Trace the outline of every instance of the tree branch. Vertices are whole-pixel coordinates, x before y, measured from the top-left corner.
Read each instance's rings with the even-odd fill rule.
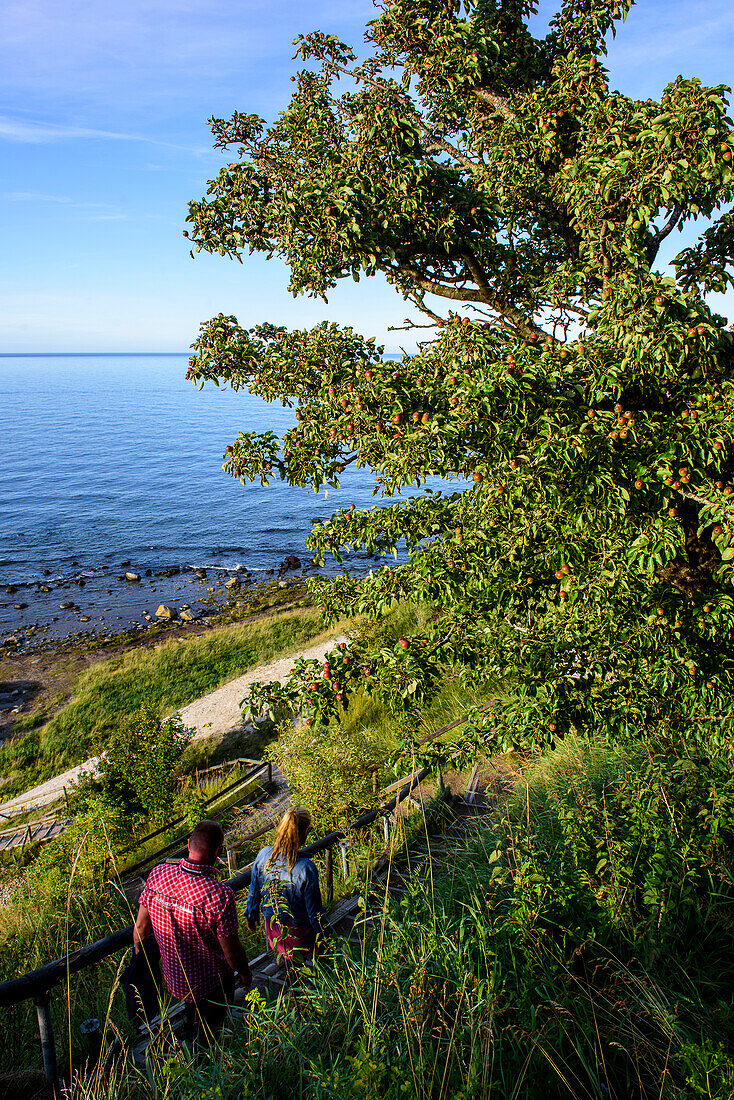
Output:
[[[649,244],[647,254],[649,263],[654,262],[662,242],[672,231],[678,223],[682,213],[682,207],[677,203],[674,202],[671,215],[667,223],[658,231],[653,239]]]
[[[434,135],[432,144],[426,148],[426,153],[431,153],[439,151],[443,151],[454,158],[465,167],[474,172],[484,167],[482,164],[474,161],[458,150],[448,142],[444,140],[437,140]]]
[[[474,90],[474,95],[483,102],[487,103],[494,109],[495,113],[501,117],[506,121],[515,121],[517,117],[506,99],[498,95],[483,87],[480,87]]]

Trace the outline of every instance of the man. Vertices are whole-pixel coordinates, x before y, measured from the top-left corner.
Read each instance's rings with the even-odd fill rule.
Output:
[[[160,951],[163,976],[172,995],[188,1004],[189,1032],[198,1034],[203,1026],[211,1032],[220,1030],[237,981],[247,989],[251,984],[251,974],[246,953],[239,939],[237,915],[234,894],[230,887],[216,880],[214,865],[223,845],[224,835],[217,822],[205,820],[196,826],[188,842],[188,857],[175,864],[160,864],[152,870],[141,895],[139,911],[133,932],[134,949],[137,955],[152,930]]]

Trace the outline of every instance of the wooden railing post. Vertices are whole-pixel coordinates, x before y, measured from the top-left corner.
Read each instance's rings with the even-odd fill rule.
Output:
[[[268,762],[268,784],[272,784],[273,781],[272,762]]]
[[[333,883],[334,879],[333,872],[333,855],[332,848],[328,847],[325,852],[325,867],[326,887],[327,905],[331,905],[333,901]]]
[[[384,842],[387,847],[389,843],[389,819],[387,815],[383,815],[383,828]]]
[[[42,1052],[44,1072],[47,1081],[54,1091],[58,1083],[58,1076],[55,1044],[50,1009],[50,993],[46,991],[33,999],[37,1011],[38,1025]]]
[[[444,798],[446,793],[446,788],[444,779],[443,774],[439,770],[437,778],[439,794],[441,798]]]
[[[350,846],[350,841],[346,838],[339,840],[342,863],[344,880],[346,881],[349,875],[349,865],[347,855],[347,851]]]

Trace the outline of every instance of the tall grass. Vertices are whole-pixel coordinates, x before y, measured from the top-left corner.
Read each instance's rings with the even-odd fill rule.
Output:
[[[237,1024],[221,1045],[205,1051],[175,1050],[140,1073],[118,1066],[108,1082],[81,1091],[80,1100],[167,1098],[173,1100],[297,1097],[430,1100],[492,1098],[499,1100],[552,1100],[578,1097],[619,1100],[706,1096],[729,1100],[734,1062],[716,1037],[694,1037],[676,1004],[677,989],[654,972],[588,938],[572,943],[551,927],[541,933],[515,906],[507,863],[496,858],[501,831],[489,829],[457,852],[449,870],[414,885],[399,905],[385,899],[359,947],[337,940],[319,963],[314,979],[270,1004],[253,994],[248,1019]]]

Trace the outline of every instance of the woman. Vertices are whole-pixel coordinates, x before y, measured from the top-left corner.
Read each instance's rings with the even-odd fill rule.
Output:
[[[303,961],[313,953],[317,934],[322,933],[321,920],[323,909],[317,868],[309,859],[299,856],[299,849],[303,844],[311,827],[311,815],[303,807],[293,807],[286,811],[278,827],[274,844],[260,849],[253,867],[246,910],[247,924],[251,931],[256,931],[261,910],[265,919],[267,938],[272,949],[287,961]]]

